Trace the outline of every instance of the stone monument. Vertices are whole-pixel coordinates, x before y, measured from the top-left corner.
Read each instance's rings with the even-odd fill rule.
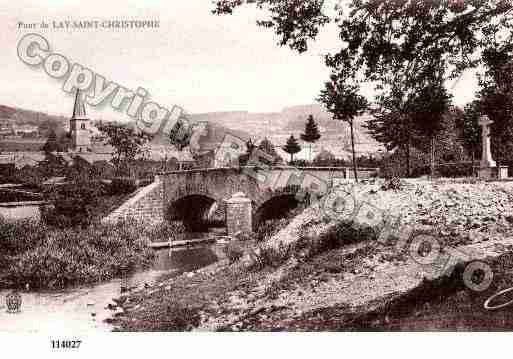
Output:
[[[478,169],[478,177],[480,178],[489,179],[496,178],[500,179],[507,178],[507,166],[501,166],[497,167],[496,162],[492,159],[490,136],[490,126],[493,122],[486,116],[482,116],[479,120],[479,124],[482,129],[482,154],[479,168]]]

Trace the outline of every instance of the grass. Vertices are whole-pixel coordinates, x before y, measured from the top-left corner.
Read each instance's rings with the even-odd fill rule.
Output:
[[[182,222],[176,221],[171,222],[165,222],[154,225],[149,227],[145,229],[145,233],[149,240],[153,242],[176,241],[184,239],[186,234],[186,229]]]
[[[130,194],[108,194],[102,195],[99,199],[98,203],[94,210],[93,214],[95,219],[99,220],[108,215],[113,211],[119,207],[133,195],[129,193]]]
[[[134,271],[140,267],[148,267],[152,262],[154,254],[147,246],[147,242],[139,236],[143,230],[138,224],[123,222],[116,224],[94,224],[84,228],[80,227],[61,229],[47,226],[31,221],[6,222],[0,220],[0,267],[4,268],[0,274],[0,286],[7,287],[23,287],[28,284],[32,289],[55,289],[84,284],[91,284],[121,276]]]
[[[298,258],[304,261],[317,255],[353,243],[375,239],[376,234],[373,228],[367,227],[356,227],[349,223],[341,221],[331,226],[326,232],[320,234],[316,233],[310,233],[308,225],[303,225],[300,230],[299,237],[294,243],[286,244],[279,242],[277,246],[264,245],[260,246],[254,268],[257,270],[267,266],[278,267],[292,257]]]

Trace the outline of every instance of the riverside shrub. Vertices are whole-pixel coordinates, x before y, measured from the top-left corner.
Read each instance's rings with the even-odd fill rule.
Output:
[[[185,236],[186,229],[182,222],[176,221],[170,222],[164,222],[156,224],[152,226],[145,227],[145,234],[151,242],[158,242],[171,241],[184,240]]]
[[[97,224],[86,227],[76,227],[64,229],[49,227],[30,221],[6,222],[0,219],[0,264],[3,268],[0,272],[0,287],[23,287],[28,284],[35,289],[54,289],[83,284],[91,284],[128,274],[140,267],[147,267],[151,264],[154,254],[148,246],[146,241],[140,238],[141,229],[139,225],[133,223],[121,222],[114,224]]]
[[[99,205],[99,199],[104,193],[102,186],[98,183],[92,182],[83,181],[62,185],[47,192],[46,195],[52,206],[42,211],[42,217],[44,222],[49,225],[61,228],[65,228],[73,226],[88,226],[94,221],[96,209]]]

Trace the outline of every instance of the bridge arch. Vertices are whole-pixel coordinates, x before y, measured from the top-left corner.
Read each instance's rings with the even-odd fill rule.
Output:
[[[210,211],[215,204],[220,202],[212,196],[210,196],[200,193],[196,193],[194,194],[187,194],[168,203],[166,214],[166,219],[169,221],[182,221],[187,229],[193,231],[202,231],[209,220],[209,215]]]
[[[299,207],[308,204],[311,198],[311,194],[299,186],[289,186],[270,192],[268,192],[264,195],[259,197],[253,204],[253,228],[255,229],[264,221],[271,219],[285,218],[290,211]]]
[[[231,199],[235,194],[242,192],[246,198],[251,201],[251,210],[245,214],[253,217],[248,219],[253,225],[253,229],[262,219],[276,217],[297,206],[302,200],[306,200],[306,204],[314,200],[314,194],[323,194],[329,186],[348,178],[346,168],[320,168],[314,167],[296,168],[284,166],[261,170],[253,167],[233,168],[218,168],[168,172],[159,174],[158,178],[162,181],[162,201],[164,209],[173,207],[182,206],[189,209],[178,211],[179,217],[197,219],[204,216],[210,205],[217,203],[220,208],[225,207],[225,201]],[[235,219],[244,214],[235,205],[231,208],[228,220]],[[194,205],[190,202],[190,198],[196,198],[198,203]],[[312,195],[307,194],[310,188]],[[237,225],[241,221],[234,221]]]
[[[263,203],[253,211],[253,227],[256,229],[261,223],[271,219],[276,219],[285,218],[288,213],[292,210],[300,206],[301,202],[297,198],[295,194],[289,194],[282,194],[272,197]]]

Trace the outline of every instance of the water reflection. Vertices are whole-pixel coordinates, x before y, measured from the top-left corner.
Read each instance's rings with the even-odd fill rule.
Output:
[[[59,291],[22,293],[23,301],[20,314],[10,314],[6,312],[5,298],[9,291],[0,291],[0,331],[17,332],[44,332],[72,334],[93,331],[110,331],[113,327],[103,321],[112,316],[113,312],[105,308],[107,304],[112,302],[112,298],[120,297],[120,291],[122,287],[139,287],[147,283],[151,283],[162,276],[173,276],[185,272],[195,270],[213,263],[218,260],[218,251],[215,246],[201,246],[172,250],[165,248],[156,251],[157,257],[153,266],[150,270],[140,271],[126,278],[113,280],[90,287],[82,287]]]

